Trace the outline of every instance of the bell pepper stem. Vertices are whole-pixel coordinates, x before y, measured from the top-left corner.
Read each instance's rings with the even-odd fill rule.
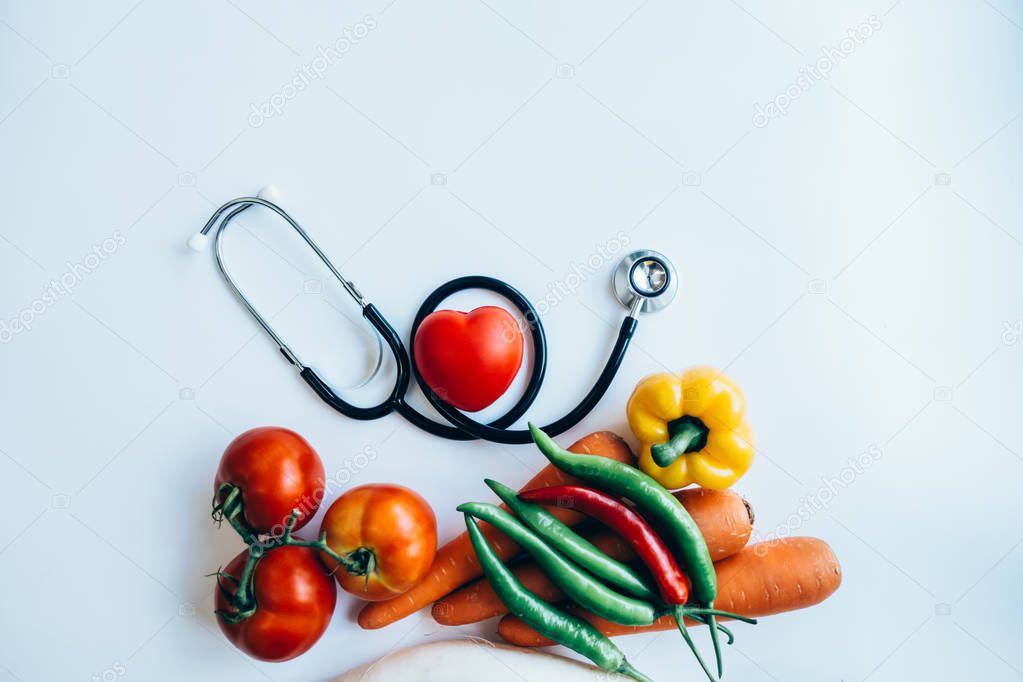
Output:
[[[651,446],[651,455],[655,463],[660,467],[667,467],[684,454],[702,449],[706,443],[708,430],[701,420],[694,418],[684,417],[672,422],[668,425],[670,437],[666,443],[658,443]]]

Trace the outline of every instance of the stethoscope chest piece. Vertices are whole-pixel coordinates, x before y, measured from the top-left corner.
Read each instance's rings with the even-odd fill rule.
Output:
[[[662,254],[656,251],[643,249],[635,251],[625,256],[612,273],[611,284],[612,291],[621,304],[635,313],[650,313],[663,310],[674,300],[678,289],[678,275],[672,263]]]

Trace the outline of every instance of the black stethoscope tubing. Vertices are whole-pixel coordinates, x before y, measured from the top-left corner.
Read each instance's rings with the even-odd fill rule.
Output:
[[[536,399],[544,379],[547,365],[547,344],[545,332],[538,313],[526,297],[506,282],[487,276],[466,276],[449,281],[436,289],[424,300],[414,319],[410,334],[409,349],[423,320],[451,295],[467,289],[485,289],[502,296],[516,307],[526,322],[531,338],[533,352],[532,367],[522,396],[505,414],[487,423],[476,421],[448,403],[425,383],[416,365],[413,352],[406,348],[399,335],[374,304],[365,302],[359,289],[341,274],[326,255],[291,216],[276,204],[263,198],[259,197],[243,197],[229,201],[217,209],[200,232],[188,244],[199,252],[206,246],[209,232],[220,221],[214,236],[216,263],[223,278],[242,304],[273,339],[287,361],[298,368],[301,377],[324,402],[341,414],[357,420],[375,420],[395,411],[415,426],[433,435],[447,439],[465,441],[479,439],[505,444],[526,444],[532,440],[528,430],[507,428],[522,417]],[[376,405],[364,407],[347,402],[311,367],[301,362],[298,356],[242,292],[224,264],[221,238],[225,227],[240,213],[255,205],[270,209],[289,224],[316,254],[361,308],[363,316],[389,348],[397,366],[394,384],[388,397]],[[637,299],[622,322],[615,343],[597,380],[576,406],[562,417],[542,428],[553,437],[577,425],[596,405],[606,392],[621,365],[637,324],[636,317],[644,302]],[[413,376],[429,402],[448,423],[437,422],[420,412],[405,400]]]
[[[410,344],[423,320],[444,300],[455,293],[468,289],[482,289],[494,292],[510,301],[525,318],[531,335],[533,352],[532,367],[522,396],[504,415],[488,423],[476,421],[445,401],[422,379],[414,360],[414,352],[410,353],[403,344],[399,335],[373,303],[363,307],[363,315],[388,345],[396,364],[396,377],[390,395],[379,404],[369,407],[359,407],[344,400],[309,366],[299,373],[323,401],[345,416],[361,420],[377,419],[394,411],[419,428],[433,435],[451,440],[469,440],[480,439],[503,444],[525,444],[532,441],[529,431],[524,429],[513,430],[506,428],[523,416],[537,397],[545,376],[547,357],[547,343],[544,328],[534,307],[520,292],[506,282],[487,276],[467,276],[452,280],[440,286],[425,299],[414,320],[410,335]],[[630,316],[623,320],[616,342],[598,379],[578,404],[561,418],[543,427],[544,431],[553,436],[559,435],[578,424],[596,405],[609,387],[622,362],[637,323],[636,319]],[[413,375],[429,403],[451,424],[439,423],[421,413],[404,399]]]

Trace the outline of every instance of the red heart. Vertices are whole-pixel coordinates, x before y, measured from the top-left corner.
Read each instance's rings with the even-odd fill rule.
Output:
[[[473,412],[481,410],[490,405],[504,393],[513,381],[522,363],[524,340],[516,320],[506,309],[494,306],[483,306],[468,313],[452,310],[440,310],[430,313],[423,321],[414,338],[414,352],[416,365],[426,384],[444,400],[459,409]]]

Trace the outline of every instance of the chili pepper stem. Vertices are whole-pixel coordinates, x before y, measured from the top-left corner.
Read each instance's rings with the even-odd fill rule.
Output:
[[[708,626],[710,629],[710,634],[715,656],[717,673],[719,678],[723,675],[723,666],[721,649],[715,617],[711,614],[707,614]]]
[[[678,606],[674,612],[675,619],[679,630],[688,646],[699,664],[711,682],[718,682],[718,678],[712,673],[695,644],[685,624],[685,606]],[[711,627],[712,637],[716,639],[717,626],[713,621],[712,617],[708,617],[708,625]]]
[[[668,424],[670,439],[664,443],[656,443],[651,446],[651,457],[659,467],[667,467],[684,454],[701,450],[705,446],[709,430],[700,419],[693,417],[683,417]]]
[[[684,613],[685,617],[696,621],[704,625],[708,625],[708,617],[703,610],[699,609],[695,610],[686,606]],[[731,629],[720,623],[716,623],[717,629],[726,635],[729,646],[734,643],[735,637]],[[748,623],[755,624],[756,620],[734,614],[723,612],[715,612],[715,615],[730,617]],[[659,612],[658,616],[669,615],[674,615],[674,610],[670,608]]]
[[[719,616],[741,621],[750,624],[757,624],[757,619],[730,612],[723,611],[716,609],[697,607],[690,607],[686,606],[686,615],[690,617],[699,616]]]
[[[717,622],[716,626],[718,630],[727,636],[727,644],[732,645],[735,639],[734,634],[729,628]],[[708,621],[706,616],[697,615],[687,611],[686,616],[690,618],[706,625]]]

